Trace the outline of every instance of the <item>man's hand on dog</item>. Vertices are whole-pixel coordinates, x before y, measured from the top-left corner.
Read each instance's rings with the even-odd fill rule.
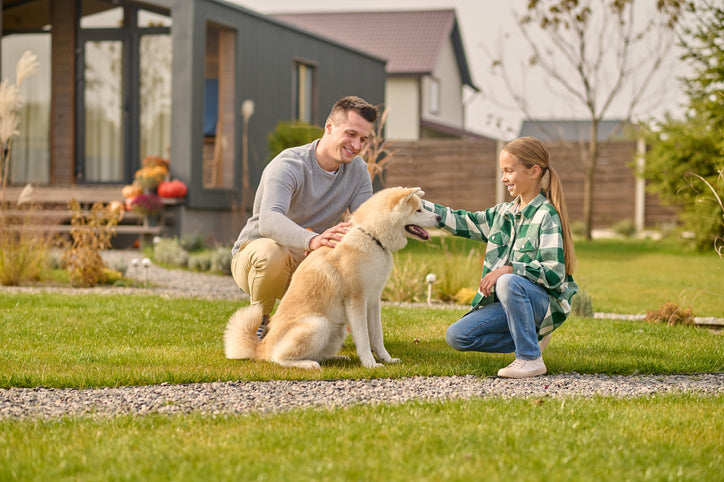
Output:
[[[343,236],[347,233],[352,224],[349,222],[342,222],[328,229],[321,234],[314,237],[309,244],[310,251],[313,251],[323,246],[334,248],[337,242],[341,241]]]

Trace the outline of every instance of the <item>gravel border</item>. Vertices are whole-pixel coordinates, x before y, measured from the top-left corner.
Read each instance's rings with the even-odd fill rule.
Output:
[[[326,409],[363,404],[396,404],[412,401],[442,401],[460,399],[495,397],[554,398],[600,396],[626,398],[676,393],[693,393],[711,396],[724,394],[724,373],[648,376],[615,376],[567,373],[519,380],[498,378],[479,378],[471,375],[448,377],[416,377],[397,379],[328,380],[246,382],[242,381],[126,387],[91,389],[13,388],[0,390],[0,419],[83,417],[103,418],[124,415],[177,414],[201,413],[207,415],[225,415],[259,413],[278,413],[296,409]]]
[[[89,389],[19,388],[0,389],[0,419],[79,417],[111,417],[120,415],[181,414],[196,412],[211,415],[229,414],[274,413],[301,408],[326,409],[368,403],[401,403],[415,400],[434,401],[487,397],[637,397],[663,393],[694,393],[711,396],[724,393],[724,373],[630,376],[614,376],[565,373],[520,380],[497,378],[479,378],[471,375],[450,377],[414,377],[397,379],[326,380],[247,382],[243,381]],[[116,287],[81,289],[62,287],[0,287],[0,293],[37,292],[50,291],[68,294],[146,294],[167,297],[195,297],[203,299],[242,300],[248,298],[236,285],[231,277],[177,270],[170,271],[154,265],[147,267],[132,265],[132,259],[143,257],[138,251],[107,251],[102,254],[107,263],[122,262],[130,266],[126,275],[148,285],[148,288],[120,288]],[[642,316],[596,313],[597,318],[636,320]],[[389,305],[431,307],[426,304],[388,303]],[[459,309],[464,307],[433,304],[434,308]]]

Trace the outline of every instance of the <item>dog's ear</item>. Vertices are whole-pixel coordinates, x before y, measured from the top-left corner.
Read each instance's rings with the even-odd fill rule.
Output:
[[[413,187],[415,188],[409,188],[404,200],[406,202],[410,200],[413,195],[415,195],[421,198],[426,194],[422,190],[422,189],[418,187]]]

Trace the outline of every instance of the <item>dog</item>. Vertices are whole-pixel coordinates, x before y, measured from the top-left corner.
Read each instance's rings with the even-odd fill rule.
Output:
[[[391,357],[384,346],[382,329],[380,296],[393,266],[392,253],[406,246],[408,238],[427,241],[430,237],[424,227],[437,227],[440,216],[422,208],[421,198],[425,193],[419,188],[398,188],[380,190],[359,207],[351,216],[352,226],[334,248],[322,247],[310,253],[293,274],[289,287],[269,323],[269,332],[260,342],[255,334],[263,319],[260,304],[242,308],[231,316],[224,333],[225,354],[228,359],[250,359],[272,361],[282,366],[309,369],[320,369],[320,361],[336,358],[342,346],[349,327],[361,364],[368,368],[383,367],[375,359],[385,363],[397,363],[399,359]]]

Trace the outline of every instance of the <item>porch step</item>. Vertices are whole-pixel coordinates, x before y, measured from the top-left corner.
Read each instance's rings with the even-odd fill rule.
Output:
[[[73,198],[80,204],[83,213],[87,214],[94,203],[99,202],[108,203],[114,201],[124,202],[121,192],[122,186],[76,186],[54,187],[34,187],[30,201],[32,208],[24,209],[16,204],[23,188],[10,187],[5,190],[6,208],[3,213],[10,229],[44,232],[62,235],[70,233],[71,229],[72,211],[67,207]],[[132,211],[126,211],[120,223],[115,227],[116,235],[152,236],[173,234],[179,223],[179,208],[183,207],[183,200],[162,198],[164,206],[157,225],[144,225],[142,216]]]

